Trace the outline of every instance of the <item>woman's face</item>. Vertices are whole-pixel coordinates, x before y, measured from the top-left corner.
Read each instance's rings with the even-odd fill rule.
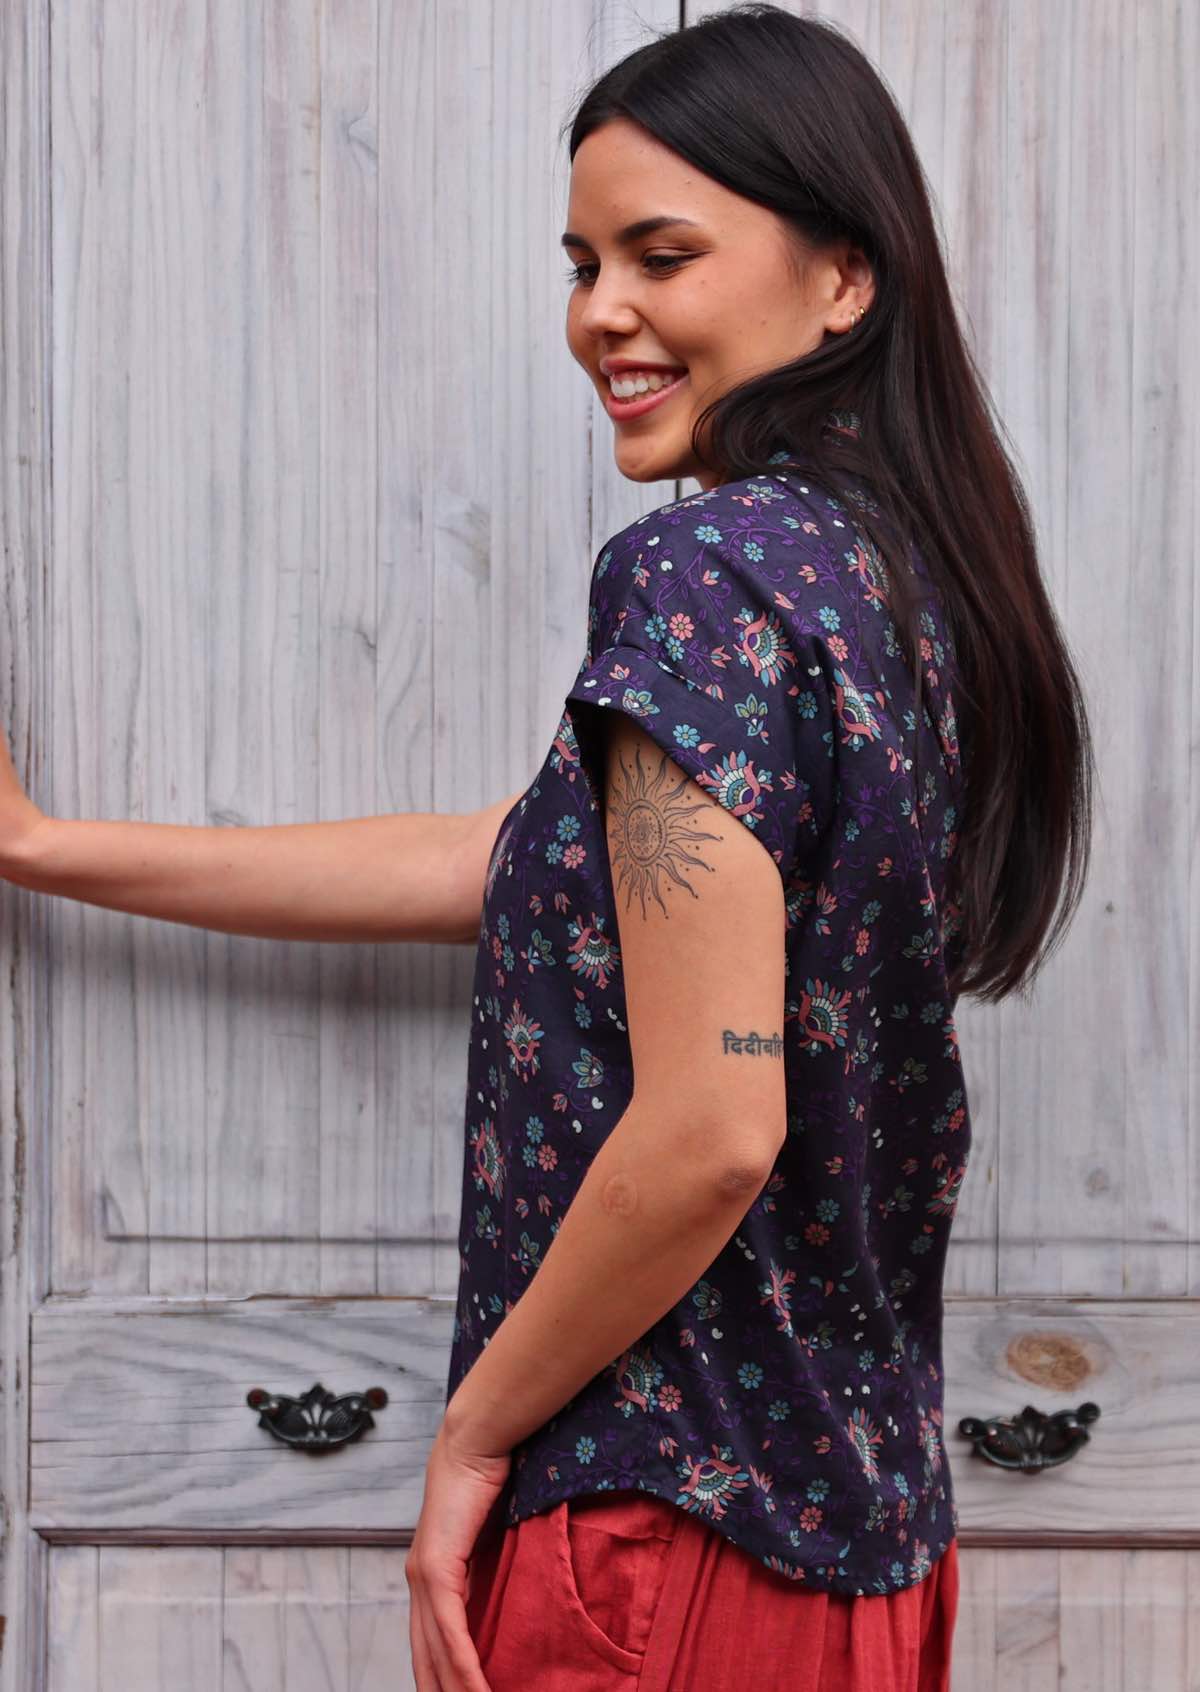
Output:
[[[706,490],[718,484],[716,473],[701,466],[689,446],[693,420],[708,402],[752,376],[795,359],[850,327],[859,306],[869,307],[872,293],[869,265],[848,241],[806,258],[798,278],[795,251],[785,243],[785,226],[772,211],[723,187],[627,119],[607,121],[582,142],[573,162],[564,248],[579,274],[571,281],[566,330],[570,352],[596,384],[615,429],[615,460],[623,476],[635,481],[695,477]],[[658,373],[674,385],[657,402],[649,389],[626,402],[613,397],[603,360],[669,368]],[[651,218],[671,219],[655,229],[632,233],[629,227]]]

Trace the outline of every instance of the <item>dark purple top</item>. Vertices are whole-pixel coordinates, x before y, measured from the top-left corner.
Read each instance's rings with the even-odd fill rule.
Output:
[[[918,786],[914,776],[915,684],[889,609],[887,568],[847,507],[795,470],[744,478],[660,507],[625,527],[600,550],[590,584],[587,651],[539,773],[502,822],[487,873],[472,1000],[458,1298],[448,1379],[448,1397],[536,1272],[595,1153],[631,1099],[632,1073],[616,906],[599,801],[605,773],[597,710],[624,711],[763,843],[784,878],[787,918],[784,1048],[789,1130],[771,1175],[725,1247],[690,1292],[516,1449],[504,1507],[510,1524],[578,1493],[642,1488],[700,1517],[768,1567],[818,1590],[882,1595],[921,1581],[955,1536],[957,1515],[943,1440],[942,1271],[972,1133],[947,975],[959,930],[942,890],[959,828],[962,780],[953,705],[954,653],[936,594],[921,609],[923,698]]]

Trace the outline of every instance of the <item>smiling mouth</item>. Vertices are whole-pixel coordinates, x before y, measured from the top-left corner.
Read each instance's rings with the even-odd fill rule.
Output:
[[[679,373],[665,386],[626,398],[619,398],[613,394],[610,386],[605,393],[605,404],[609,414],[615,421],[631,420],[654,410],[669,399],[688,379],[687,371]]]

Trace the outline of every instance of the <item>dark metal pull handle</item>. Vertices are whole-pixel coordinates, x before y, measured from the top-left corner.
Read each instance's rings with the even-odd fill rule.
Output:
[[[1064,1463],[1090,1439],[1086,1425],[1096,1421],[1101,1413],[1097,1405],[1091,1401],[1081,1404],[1077,1410],[1061,1410],[1048,1415],[1027,1404],[1018,1417],[981,1420],[969,1416],[959,1421],[959,1433],[973,1440],[975,1452],[997,1466],[1033,1474]]]
[[[256,1387],[247,1393],[247,1405],[260,1411],[259,1424],[281,1441],[311,1454],[320,1454],[357,1439],[375,1424],[370,1410],[383,1408],[388,1402],[386,1390],[378,1387],[337,1397],[327,1392],[318,1381],[301,1399],[271,1393]]]

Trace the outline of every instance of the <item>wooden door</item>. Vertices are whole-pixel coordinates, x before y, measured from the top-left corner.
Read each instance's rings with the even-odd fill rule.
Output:
[[[933,187],[958,307],[1032,503],[1044,571],[1087,690],[1098,763],[1093,869],[1076,920],[1029,999],[991,1007],[960,999],[956,1014],[975,1135],[946,1271],[945,1425],[960,1516],[962,1591],[953,1692],[1196,1692],[1200,1685],[1200,1144],[1196,1055],[1200,1048],[1200,915],[1195,868],[1200,780],[1196,483],[1200,341],[1156,309],[1155,276],[1170,274],[1185,316],[1200,272],[1200,140],[1192,84],[1200,65],[1200,8],[1173,0],[1058,6],[1031,0],[836,0],[810,9],[850,29],[899,100]],[[960,1421],[1074,1410],[1091,1401],[1101,1409],[1086,1445],[1060,1466],[1026,1473],[992,1466],[959,1431]],[[688,19],[719,8],[688,1]]]
[[[53,815],[229,826],[486,806],[537,772],[584,649],[589,566],[603,536],[679,488],[625,484],[589,451],[591,395],[564,343],[561,250],[567,183],[557,132],[569,86],[633,43],[618,21],[597,29],[586,6],[535,7],[496,21],[477,3],[61,1],[5,9],[4,342],[7,378],[5,727],[31,794]],[[419,1511],[425,1458],[443,1409],[454,1304],[473,946],[340,946],[232,937],[5,888],[4,1125],[4,1692],[100,1692],[101,1687],[392,1692],[410,1683],[405,1550]],[[387,1393],[362,1437],[317,1457],[274,1437],[246,1398],[255,1389],[297,1398],[319,1383],[332,1394]]]
[[[2,720],[31,795],[53,814],[228,826],[487,805],[537,770],[582,649],[588,568],[606,534],[693,483],[633,486],[613,472],[608,424],[564,346],[558,247],[568,179],[556,132],[575,90],[679,10],[651,4],[209,0],[15,0],[0,13],[0,399],[4,405]],[[1195,1692],[1200,1683],[1197,1036],[1195,514],[1197,347],[1187,313],[1197,273],[1197,9],[1178,0],[1050,8],[1029,0],[840,0],[820,10],[853,31],[897,92],[934,185],[959,304],[1031,494],[1050,584],[1088,685],[1101,777],[1093,874],[1078,917],[1029,1004],[957,1007],[976,1135],[946,1279],[946,1411],[964,1555],[954,1691]],[[0,1692],[98,1692],[107,1686],[391,1692],[408,1676],[405,1552],[443,1399],[455,1283],[471,947],[323,946],[230,938],[0,887],[6,994],[0,1005]],[[1033,1476],[990,1467],[956,1431],[959,1420],[1074,1408],[1091,1399],[1102,1415],[1071,1461]],[[363,1437],[319,1458],[275,1440],[246,1400],[253,1387],[299,1397],[318,1382],[333,1393],[387,1392]]]

